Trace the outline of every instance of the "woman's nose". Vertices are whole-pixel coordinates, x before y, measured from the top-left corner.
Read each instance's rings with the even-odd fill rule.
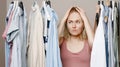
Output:
[[[72,25],[72,28],[76,28],[76,24],[74,22]]]

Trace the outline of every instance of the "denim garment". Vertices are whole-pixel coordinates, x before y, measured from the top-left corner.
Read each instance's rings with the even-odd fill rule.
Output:
[[[109,64],[108,60],[109,62],[109,58],[108,45],[108,24],[109,12],[109,7],[108,6],[104,6],[104,17],[103,15],[104,18],[103,23],[104,27],[104,31],[105,43],[105,47],[106,59],[106,67],[110,67],[108,66]],[[106,19],[107,16],[107,21]]]

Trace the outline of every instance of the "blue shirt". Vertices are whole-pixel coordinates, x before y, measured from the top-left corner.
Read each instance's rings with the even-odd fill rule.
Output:
[[[45,17],[49,19],[47,21],[48,25],[47,23],[48,27],[48,44],[46,44],[46,67],[62,67],[61,59],[60,56],[60,52],[58,39],[57,26],[58,22],[57,24],[58,20],[58,19],[57,15],[53,9],[52,8],[51,9],[49,5],[45,6],[44,4],[44,9],[45,7],[44,11],[49,13],[45,15],[49,15],[48,14],[50,15]],[[44,3],[45,5],[45,2]]]

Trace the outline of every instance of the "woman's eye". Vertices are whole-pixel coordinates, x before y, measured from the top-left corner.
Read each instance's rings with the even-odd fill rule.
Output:
[[[80,23],[80,21],[76,21],[76,23]]]
[[[72,23],[72,21],[67,22],[70,23]]]

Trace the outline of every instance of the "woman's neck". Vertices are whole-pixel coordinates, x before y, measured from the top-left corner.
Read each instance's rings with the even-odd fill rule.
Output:
[[[71,36],[67,39],[70,41],[76,42],[77,41],[82,41],[80,38],[80,37]]]

